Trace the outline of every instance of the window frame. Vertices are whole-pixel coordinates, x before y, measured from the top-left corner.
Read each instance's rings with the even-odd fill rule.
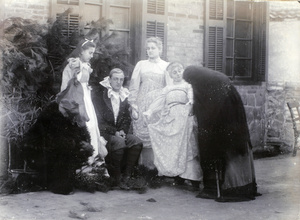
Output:
[[[248,66],[248,72],[251,73],[247,76],[242,76],[234,75],[234,70],[232,70],[231,74],[226,73],[228,67],[227,64],[228,58],[227,49],[229,48],[228,39],[230,39],[227,35],[227,31],[229,27],[227,13],[231,2],[234,7],[234,11],[236,11],[236,1],[224,0],[226,1],[218,0],[206,0],[205,15],[205,33],[204,40],[205,38],[204,55],[204,66],[224,73],[236,84],[257,84],[266,80],[267,70],[267,46],[266,42],[268,31],[268,3],[264,2],[252,2],[252,7],[251,11],[252,17],[252,25],[251,29],[252,36],[250,40],[252,45],[250,48],[251,58],[250,56],[246,59],[251,60],[252,64]],[[234,51],[232,59],[235,59],[236,54]],[[219,15],[214,17],[210,15]],[[258,15],[258,18],[254,17]]]

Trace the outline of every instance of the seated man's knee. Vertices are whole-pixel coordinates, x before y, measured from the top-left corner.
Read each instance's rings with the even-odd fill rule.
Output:
[[[128,148],[134,147],[136,149],[142,149],[143,145],[142,141],[137,137],[135,135],[129,134],[128,133],[126,140],[126,144]]]
[[[116,151],[114,150],[122,149],[126,147],[126,144],[125,139],[115,136],[112,136],[110,141],[111,143],[110,142],[111,147],[111,151]]]

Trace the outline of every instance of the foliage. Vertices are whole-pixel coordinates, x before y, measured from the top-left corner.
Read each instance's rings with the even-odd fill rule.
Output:
[[[91,85],[95,85],[105,77],[109,75],[110,70],[114,68],[119,68],[123,70],[127,78],[129,78],[131,73],[133,70],[133,66],[129,64],[127,60],[129,53],[129,49],[124,45],[120,43],[121,39],[117,32],[112,32],[112,34],[109,30],[109,25],[113,22],[110,20],[101,19],[96,22],[91,22],[91,29],[87,35],[90,39],[94,39],[97,43],[97,45],[94,57],[92,61],[92,67],[94,70],[93,74],[91,78]]]
[[[127,75],[131,72],[133,67],[127,62],[128,50],[120,42],[117,33],[109,33],[110,20],[102,19],[92,22],[87,33],[79,32],[73,32],[70,37],[66,36],[63,31],[67,28],[63,17],[71,12],[68,10],[55,21],[44,24],[40,24],[33,20],[14,17],[4,20],[0,25],[0,48],[2,52],[2,64],[1,87],[2,92],[1,103],[2,111],[1,122],[5,125],[3,134],[8,140],[17,142],[22,139],[23,135],[35,121],[41,110],[45,105],[55,98],[55,96],[59,91],[62,71],[64,67],[64,61],[80,40],[84,38],[93,39],[97,44],[95,55],[91,64],[94,70],[91,79],[91,85],[98,85],[98,82],[106,76],[112,68],[117,67],[122,68]]]
[[[1,120],[6,123],[4,130],[4,135],[11,141],[18,141],[23,135],[35,119],[41,108],[50,97],[49,92],[52,80],[48,73],[48,66],[46,58],[47,53],[46,44],[44,39],[47,34],[47,25],[41,25],[31,20],[13,17],[5,20],[1,24],[1,35],[0,48],[2,52],[2,60],[3,62],[1,84],[2,94],[1,102],[2,108],[2,116]]]

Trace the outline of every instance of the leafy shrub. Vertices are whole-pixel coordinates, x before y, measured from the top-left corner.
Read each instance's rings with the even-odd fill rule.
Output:
[[[117,33],[109,33],[110,20],[102,19],[91,23],[88,33],[78,32],[74,32],[70,37],[63,35],[63,30],[66,29],[63,17],[70,12],[68,10],[55,21],[44,24],[40,24],[33,20],[16,17],[9,18],[0,23],[0,45],[2,61],[1,90],[2,94],[1,101],[1,122],[6,125],[1,130],[2,136],[6,137],[9,143],[17,146],[22,139],[23,135],[30,127],[34,123],[42,108],[52,100],[59,91],[64,63],[67,57],[81,39],[86,38],[93,39],[96,43],[96,51],[91,64],[94,71],[91,77],[90,85],[95,85],[106,76],[112,68],[117,67],[122,68],[128,76],[134,67],[127,62],[128,53],[128,49],[119,43]]]

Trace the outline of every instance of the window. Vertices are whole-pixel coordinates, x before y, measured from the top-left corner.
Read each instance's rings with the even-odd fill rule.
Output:
[[[146,59],[147,57],[145,46],[145,40],[149,37],[159,37],[163,43],[163,47],[162,58],[166,59],[167,54],[166,53],[167,50],[166,45],[167,40],[166,35],[167,13],[166,0],[132,0],[133,4],[132,7],[132,11],[133,23],[132,27],[134,27],[131,46],[132,51],[133,55],[132,63],[134,64],[138,61],[142,59]]]
[[[118,38],[123,44],[125,46],[129,47],[130,25],[130,18],[131,0],[112,0],[108,1],[102,0],[52,0],[52,4],[51,12],[52,18],[56,18],[69,9],[69,13],[64,16],[64,20],[66,25],[64,32],[66,36],[70,36],[75,31],[84,30],[86,33],[89,29],[89,25],[91,21],[96,21],[104,17],[106,19],[110,19],[113,21],[113,25],[110,27],[110,31],[114,31],[118,33]]]
[[[89,22],[97,20],[101,18],[111,19],[114,22],[109,31],[114,31],[118,33],[118,40],[131,49],[129,59],[132,64],[136,64],[137,61],[146,58],[145,42],[146,38],[154,36],[160,37],[163,42],[163,52],[162,57],[166,59],[166,40],[166,33],[167,15],[166,0],[51,0],[52,6],[51,12],[52,18],[56,18],[68,9],[71,9],[70,13],[65,18],[66,27],[65,34],[67,36],[71,36],[72,32],[81,30],[88,31],[89,27]]]
[[[225,1],[221,0],[207,0],[206,3],[206,17],[205,50],[205,66],[211,69],[223,72],[236,82],[252,82],[263,81],[265,77],[266,39],[266,3],[258,2],[229,0]]]

